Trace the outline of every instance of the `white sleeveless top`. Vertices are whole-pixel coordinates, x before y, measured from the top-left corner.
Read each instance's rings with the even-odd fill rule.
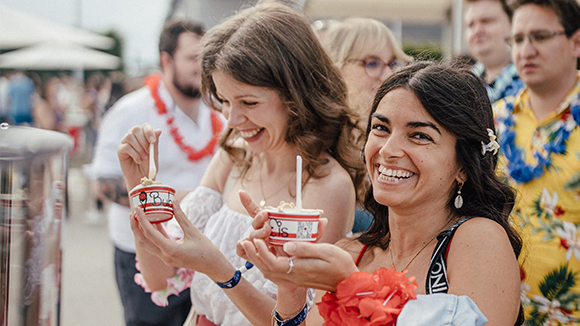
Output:
[[[198,187],[181,201],[181,205],[185,213],[195,226],[209,238],[214,244],[236,268],[242,267],[246,262],[236,254],[236,247],[237,241],[248,237],[253,229],[251,225],[252,220],[250,216],[231,210],[227,205],[223,204],[222,194],[212,189],[204,187]],[[196,272],[191,283],[191,298],[193,307],[199,315],[205,315],[208,320],[218,325],[225,326],[237,326],[252,325],[235,306],[220,287],[204,274]],[[243,277],[263,293],[275,299],[278,286],[264,277],[258,268],[253,268],[243,274]]]

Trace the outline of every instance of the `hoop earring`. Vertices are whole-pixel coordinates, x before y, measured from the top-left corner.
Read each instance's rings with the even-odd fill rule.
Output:
[[[461,190],[463,186],[464,182],[462,180],[460,184],[459,182],[459,188],[457,192],[457,195],[455,199],[454,204],[455,208],[460,209],[463,205],[463,199],[461,195]]]

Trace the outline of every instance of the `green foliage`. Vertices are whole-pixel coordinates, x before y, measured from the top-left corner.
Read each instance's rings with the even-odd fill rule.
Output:
[[[427,60],[432,61],[439,61],[443,58],[443,54],[440,45],[435,45],[430,43],[416,44],[409,43],[405,43],[403,46],[403,51],[407,54],[411,56],[417,61]]]
[[[573,288],[576,282],[577,273],[569,271],[568,266],[561,266],[560,268],[556,269],[549,273],[539,285],[540,292],[549,300],[559,299]]]

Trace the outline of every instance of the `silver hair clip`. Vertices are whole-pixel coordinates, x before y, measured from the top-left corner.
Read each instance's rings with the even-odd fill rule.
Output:
[[[483,141],[481,142],[482,148],[482,155],[485,156],[486,152],[493,152],[493,155],[496,155],[500,147],[496,140],[496,136],[494,134],[493,130],[489,128],[487,128],[488,133],[490,141],[487,145]]]

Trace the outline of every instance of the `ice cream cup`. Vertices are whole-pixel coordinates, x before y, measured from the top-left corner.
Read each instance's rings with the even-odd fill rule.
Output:
[[[308,242],[313,243],[317,241],[318,229],[318,223],[321,211],[317,210],[310,210],[281,212],[281,211],[273,209],[266,209],[269,219],[269,223],[271,227],[270,244],[274,246],[283,246],[284,243],[292,241],[297,242]]]
[[[175,196],[175,191],[171,186],[156,184],[145,186],[139,185],[132,189],[130,193],[133,208],[140,207],[144,212],[148,220],[152,223],[161,223],[170,220],[173,216],[174,213],[173,208],[173,204]]]

